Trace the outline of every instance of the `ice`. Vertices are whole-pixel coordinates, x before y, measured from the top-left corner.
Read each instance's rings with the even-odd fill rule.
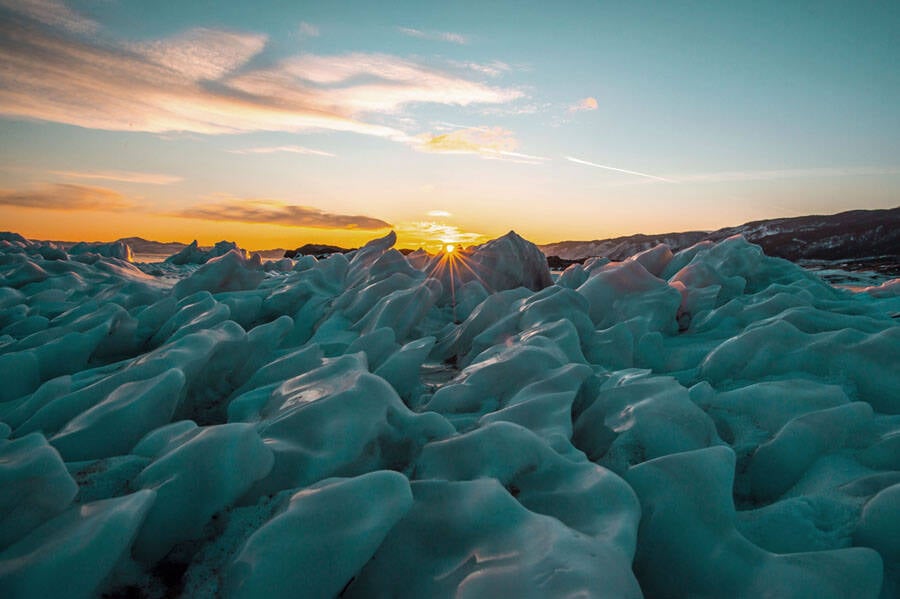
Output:
[[[135,487],[155,491],[156,498],[134,543],[133,552],[139,560],[153,562],[163,557],[177,542],[197,538],[202,532],[204,526],[215,513],[228,506],[249,489],[253,482],[265,476],[273,466],[273,455],[251,425],[235,423],[196,429],[196,434],[157,458],[134,479]]]
[[[715,384],[733,381],[747,381],[799,372],[842,383],[851,391],[851,397],[866,401],[884,413],[900,413],[900,369],[896,368],[897,356],[896,350],[900,349],[900,328],[895,326],[871,335],[848,327],[837,331],[807,334],[786,320],[778,319],[748,329],[743,333],[723,343],[706,357],[701,367],[701,376]]]
[[[770,500],[786,493],[822,454],[843,448],[858,429],[873,418],[871,405],[861,402],[854,402],[849,404],[805,414],[794,418],[784,425],[774,438],[758,447],[749,462],[748,472],[752,494],[759,500]]]
[[[537,247],[519,236],[513,230],[505,235],[478,247],[469,249],[462,267],[458,266],[452,271],[456,274],[455,287],[476,279],[491,293],[521,286],[536,292],[552,284],[552,279],[544,256]],[[441,269],[440,276],[446,290],[450,287],[450,268]]]
[[[181,251],[168,257],[165,261],[175,265],[198,264],[204,264],[210,260],[217,257],[222,256],[232,251],[236,252],[246,259],[250,256],[246,251],[238,247],[234,242],[222,241],[216,243],[213,247],[208,250],[201,249],[198,245],[197,240],[194,240]]]
[[[387,534],[409,510],[413,502],[408,480],[400,474],[389,471],[376,471],[351,479],[327,479],[295,494],[286,510],[269,521],[249,538],[231,565],[227,576],[226,595],[230,597],[291,597],[301,594],[306,597],[334,597],[348,585],[380,546]]]
[[[649,329],[672,333],[677,329],[676,314],[681,302],[681,296],[679,292],[664,281],[654,276],[638,261],[627,261],[613,265],[608,265],[586,280],[576,291],[588,300],[590,316],[597,328],[606,328],[618,322],[635,318],[645,320]]]
[[[260,412],[260,434],[275,453],[275,466],[271,474],[258,488],[263,492],[307,485],[329,476],[353,476],[377,469],[407,470],[422,446],[435,439],[445,438],[454,432],[448,421],[437,414],[428,412],[417,414],[409,410],[386,380],[368,373],[362,354],[354,354],[332,360],[314,371],[288,380],[273,392]]]
[[[472,481],[417,481],[412,483],[414,502],[409,514],[391,531],[373,558],[347,590],[345,597],[367,597],[382,594],[398,597],[484,597],[505,596],[528,597],[565,596],[605,597],[640,597],[640,590],[623,556],[616,548],[569,528],[557,519],[530,511],[517,501],[509,491],[494,478],[480,478]]]
[[[124,242],[121,240],[109,243],[77,243],[68,249],[68,253],[72,255],[88,254],[88,253],[110,258],[115,258],[131,262],[134,260],[134,255],[131,247]],[[48,256],[48,246],[44,246],[38,249],[44,257],[48,259],[64,259],[55,252]]]
[[[75,497],[78,488],[74,480],[70,477],[60,456],[38,432],[13,440],[0,441],[0,512],[0,550],[4,549],[34,528],[66,508]]]
[[[261,261],[257,253],[252,258],[248,258],[238,250],[234,249],[219,256],[208,260],[188,277],[178,282],[173,289],[175,297],[183,298],[199,291],[220,292],[252,289],[256,288],[265,276],[261,265]]]
[[[98,588],[132,544],[137,529],[143,521],[155,498],[153,491],[141,491],[129,495],[93,502],[74,507],[48,522],[20,541],[0,553],[0,584],[6,597],[17,598],[59,596],[88,598],[97,596]]]
[[[887,575],[885,583],[885,592],[888,596],[900,591],[900,518],[897,507],[900,503],[900,483],[891,486],[879,492],[866,503],[862,511],[858,525],[853,535],[855,543],[876,549],[884,559],[887,571]]]
[[[602,538],[621,552],[622,565],[629,563],[634,553],[634,540],[640,513],[635,495],[623,480],[604,468],[594,464],[580,456],[562,457],[532,432],[513,423],[498,421],[457,437],[429,444],[424,449],[417,463],[417,472],[422,479],[457,480],[496,479],[525,507],[534,512],[554,517],[573,529],[589,536]]]
[[[673,454],[645,462],[628,471],[626,478],[641,499],[642,519],[635,562],[635,571],[645,594],[662,597],[707,596],[747,597],[796,595],[837,598],[851,596],[878,597],[882,580],[882,558],[874,549],[860,547],[806,553],[774,554],[757,547],[735,530],[731,487],[734,470],[734,454],[727,446],[710,448]]]
[[[673,252],[662,244],[618,263],[599,258],[569,268],[554,281],[538,248],[512,233],[486,244],[435,255],[397,252],[393,233],[346,254],[263,263],[227,241],[206,252],[194,244],[164,264],[130,264],[116,247],[80,246],[80,252],[0,233],[0,588],[4,596],[450,596],[469,597],[574,595],[588,597],[736,596],[894,597],[900,588],[900,370],[900,304],[893,284],[853,292],[837,288],[788,261],[771,258],[738,236]]]
[[[424,337],[405,344],[388,357],[374,370],[374,374],[382,378],[390,384],[407,404],[411,402],[423,388],[419,378],[419,373],[423,364],[427,358],[435,343],[435,337]]]
[[[123,384],[101,402],[72,419],[62,430],[51,438],[50,442],[67,461],[79,461],[127,454],[144,435],[170,422],[180,398],[185,382],[185,375],[179,369],[172,369],[146,380]]]
[[[625,376],[613,376],[601,386],[592,404],[582,411],[575,420],[574,441],[591,458],[621,474],[627,472],[630,467],[650,459],[721,444],[713,421],[690,399],[688,391],[671,377],[646,376],[640,372],[621,371]]]

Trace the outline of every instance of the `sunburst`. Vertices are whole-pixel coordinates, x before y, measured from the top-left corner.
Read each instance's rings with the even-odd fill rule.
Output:
[[[466,281],[473,279],[478,281],[489,293],[494,292],[492,288],[477,271],[469,259],[469,252],[454,243],[444,243],[437,260],[432,262],[425,274],[430,278],[434,278],[449,284],[454,321],[456,321],[456,288]]]

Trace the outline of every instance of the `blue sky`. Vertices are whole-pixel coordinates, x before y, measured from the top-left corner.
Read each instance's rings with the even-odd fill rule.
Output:
[[[0,221],[32,237],[110,239],[128,235],[209,242],[225,237],[255,248],[326,242],[358,243],[394,227],[403,245],[479,241],[513,229],[538,242],[718,227],[753,219],[900,205],[900,47],[898,3],[624,3],[424,3],[168,2],[0,0],[0,137]]]

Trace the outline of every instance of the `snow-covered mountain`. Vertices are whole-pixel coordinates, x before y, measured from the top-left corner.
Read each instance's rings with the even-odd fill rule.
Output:
[[[704,240],[719,241],[737,234],[743,235],[748,241],[760,245],[767,255],[794,260],[851,260],[881,256],[900,257],[900,207],[883,210],[855,210],[832,215],[817,215],[756,221],[711,232],[695,231],[654,235],[636,235],[592,241],[566,241],[540,246],[545,255],[571,260],[597,256],[620,260],[660,244],[667,244],[674,252]]]

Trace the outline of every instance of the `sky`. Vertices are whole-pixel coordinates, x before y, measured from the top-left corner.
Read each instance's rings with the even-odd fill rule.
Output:
[[[159,1],[129,0],[0,0],[0,228],[38,239],[107,241],[129,236],[210,244],[228,238],[251,250],[328,242],[352,248],[395,229],[401,247],[479,243],[512,230],[537,243],[716,228],[759,219],[900,206],[900,2],[435,2]]]

